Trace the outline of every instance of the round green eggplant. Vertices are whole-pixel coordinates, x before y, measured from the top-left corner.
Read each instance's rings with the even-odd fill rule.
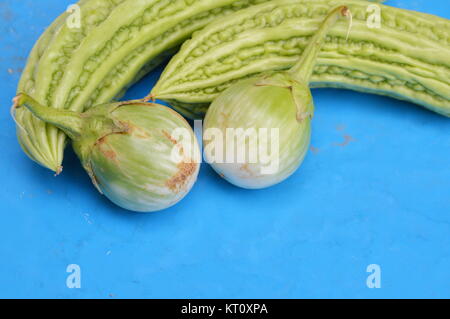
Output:
[[[282,182],[296,171],[301,164],[309,148],[311,136],[311,119],[314,107],[309,89],[286,74],[279,73],[271,75],[245,80],[231,87],[218,97],[211,105],[206,115],[204,129],[205,160],[224,178],[236,186],[248,189],[257,189],[269,187]],[[297,101],[303,101],[299,105]]]
[[[311,40],[298,63],[289,71],[267,74],[238,82],[225,91],[211,104],[205,119],[204,132],[205,158],[220,175],[233,184],[242,188],[255,189],[266,188],[282,182],[295,172],[302,163],[309,148],[311,137],[311,123],[314,112],[313,99],[308,85],[316,60],[328,31],[341,16],[352,17],[347,6],[341,6],[331,11],[316,34]]]
[[[72,140],[74,149],[98,190],[119,206],[128,210],[139,212],[155,212],[171,207],[180,201],[189,193],[196,181],[199,171],[201,155],[198,143],[192,128],[179,114],[165,106],[135,101],[97,106],[85,113],[79,113],[53,109],[40,105],[29,96],[22,94],[15,99],[16,107],[25,106],[38,118],[63,130]]]

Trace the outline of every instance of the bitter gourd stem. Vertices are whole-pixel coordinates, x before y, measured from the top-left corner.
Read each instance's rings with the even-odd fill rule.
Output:
[[[295,64],[293,68],[288,71],[296,78],[303,81],[305,83],[309,83],[311,77],[313,73],[314,68],[316,65],[316,61],[319,54],[324,43],[324,39],[326,36],[329,30],[338,20],[342,16],[346,17],[350,16],[350,12],[347,6],[340,6],[330,12],[317,32],[303,53],[299,61]]]

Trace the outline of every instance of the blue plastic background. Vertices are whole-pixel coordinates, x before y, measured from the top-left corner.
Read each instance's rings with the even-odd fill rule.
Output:
[[[181,204],[165,212],[144,215],[129,213],[114,206],[96,192],[71,151],[67,151],[64,173],[57,178],[25,157],[16,141],[14,124],[9,115],[9,106],[27,56],[35,41],[47,25],[72,2],[65,0],[2,0],[0,4],[0,72],[2,111],[0,175],[3,181],[0,187],[0,297],[81,298],[417,298],[450,297],[450,120],[410,104],[382,97],[337,90],[314,90],[317,111],[314,123],[313,146],[316,152],[311,152],[300,170],[282,185],[263,191],[245,191],[227,184],[205,165],[193,191]],[[450,18],[449,0],[416,0],[412,1],[387,1],[391,5],[418,10]],[[66,266],[77,263],[82,269],[82,289],[66,288]],[[380,264],[382,271],[382,289],[368,289],[366,267],[371,264]],[[130,90],[127,99],[145,96],[157,78],[157,71]],[[340,146],[346,135],[352,140],[347,146]]]

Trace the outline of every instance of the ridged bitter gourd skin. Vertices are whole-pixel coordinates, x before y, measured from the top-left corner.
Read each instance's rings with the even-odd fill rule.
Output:
[[[233,14],[217,20],[201,31],[195,33],[192,39],[186,42],[169,64],[152,92],[152,97],[167,101],[183,114],[192,118],[202,117],[210,104],[219,94],[236,82],[259,74],[266,71],[288,69],[297,61],[306,45],[331,7],[348,4],[353,15],[353,25],[347,41],[348,23],[342,20],[333,28],[319,57],[312,79],[311,87],[325,87],[344,88],[385,95],[419,104],[443,115],[450,116],[450,20],[427,14],[380,5],[381,13],[381,28],[369,28],[367,21],[369,16],[367,3],[354,0],[341,1],[313,0],[274,0]]]
[[[27,93],[40,103],[52,107],[78,111],[85,110],[92,106],[109,102],[122,93],[130,85],[163,60],[165,56],[171,53],[196,31],[216,19],[247,7],[269,1],[267,0],[85,0],[78,2],[81,14],[80,28],[74,28],[66,23],[67,13],[58,18],[39,40],[31,54],[18,88],[18,93]],[[57,172],[61,170],[66,136],[58,129],[35,118],[25,109],[19,109],[16,113],[17,128],[19,141],[28,156],[45,167]]]

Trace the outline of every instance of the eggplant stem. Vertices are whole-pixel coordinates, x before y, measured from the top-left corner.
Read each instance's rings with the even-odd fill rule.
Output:
[[[13,110],[22,107],[26,107],[34,116],[47,123],[55,126],[65,132],[71,139],[75,139],[81,136],[83,125],[85,121],[80,113],[65,110],[61,110],[44,106],[28,95],[23,93],[21,93],[12,100],[14,101]]]
[[[322,48],[325,38],[328,33],[330,29],[338,20],[342,16],[351,18],[351,12],[347,6],[339,6],[331,11],[326,18],[322,23],[318,31],[313,37],[306,48],[302,55],[300,59],[293,68],[288,71],[297,79],[308,83],[312,75],[314,68],[316,64],[316,60]]]

